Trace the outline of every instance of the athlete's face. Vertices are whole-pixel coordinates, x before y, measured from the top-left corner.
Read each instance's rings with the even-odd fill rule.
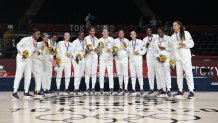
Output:
[[[123,31],[119,31],[119,35],[118,33],[119,37],[120,38],[124,38],[124,32]]]
[[[33,38],[36,40],[38,40],[40,36],[40,32],[38,31],[34,33],[33,34]]]
[[[42,39],[44,42],[48,42],[49,36],[50,35],[44,35],[42,38]]]
[[[173,28],[174,32],[179,32],[181,26],[177,23],[175,21],[173,24]]]
[[[164,33],[165,32],[160,29],[158,29],[157,32],[160,37],[163,37]]]
[[[152,34],[152,29],[151,28],[147,28],[146,32],[148,36],[151,36]]]
[[[70,34],[69,33],[65,33],[64,35],[64,39],[65,41],[69,41],[70,39]]]
[[[108,37],[109,33],[107,29],[103,29],[102,33],[103,37]]]
[[[132,31],[130,35],[130,36],[134,41],[136,39],[136,35],[137,36],[135,31]]]
[[[93,27],[89,32],[89,33],[91,36],[95,36],[96,31],[95,30]]]
[[[56,42],[57,40],[57,36],[55,35],[51,37],[52,39],[52,41]]]
[[[84,40],[84,33],[80,33],[79,36],[79,40]]]

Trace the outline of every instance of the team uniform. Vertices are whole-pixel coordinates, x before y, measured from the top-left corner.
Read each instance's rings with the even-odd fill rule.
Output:
[[[113,94],[114,83],[113,76],[113,57],[112,50],[114,42],[114,39],[111,37],[103,38],[103,37],[99,39],[99,42],[103,42],[104,44],[103,49],[102,47],[102,52],[101,52],[99,60],[100,62],[99,68],[100,70],[99,69],[100,75],[99,79],[100,85],[100,93],[103,94],[104,86],[104,82],[105,72],[106,68],[107,70],[109,81],[109,86],[111,94]],[[106,51],[109,49],[112,51],[110,52]]]
[[[41,91],[42,82],[43,68],[43,63],[42,65],[43,59],[43,51],[42,47],[41,42],[38,42],[37,45],[36,49],[32,56],[32,70],[35,80],[35,85],[34,98],[42,98]]]
[[[47,47],[45,47],[41,50],[41,54],[43,58],[41,61],[42,61],[42,72],[40,71],[42,74],[42,87],[44,94],[49,95],[50,93],[51,84],[52,72],[52,67],[53,55],[51,55],[50,50],[49,51],[48,46],[52,46],[54,51],[56,48],[56,42],[51,42],[50,39],[47,43],[43,42],[43,41],[38,43],[38,46],[40,47],[44,46],[43,45]]]
[[[170,92],[171,86],[171,76],[170,72],[171,72],[169,61],[171,60],[171,38],[169,36],[165,35],[162,37],[158,36],[156,39],[154,47],[155,47],[154,49],[156,58],[159,57],[161,56],[159,55],[165,55],[167,58],[165,62],[164,63],[158,62],[157,63],[158,70],[157,71],[161,78],[163,78],[162,81],[161,83],[160,81],[161,89],[158,94],[160,97],[163,93],[165,95],[166,91],[167,93],[167,94],[170,98],[171,94]],[[166,48],[165,50],[161,50],[159,47],[159,45]],[[167,87],[167,91],[166,89]]]
[[[86,85],[87,93],[90,94],[89,84],[90,80],[90,76],[92,79],[92,85],[91,90],[92,88],[92,93],[95,94],[95,89],[97,69],[98,63],[98,57],[97,52],[96,52],[92,50],[90,53],[86,54],[85,58],[86,57],[85,73],[85,81]],[[84,40],[85,40],[85,43],[86,45],[91,44],[93,49],[97,48],[99,40],[98,42],[98,39],[96,37],[92,37],[89,35],[90,36],[86,36]]]
[[[56,56],[50,55],[50,59],[47,60],[46,65],[47,63],[47,67],[48,71],[47,69],[47,76],[48,74],[46,81],[47,79],[46,89],[46,93],[49,93],[47,94],[51,93],[50,88],[51,90],[51,82],[53,70],[53,61]],[[53,47],[53,51],[56,51],[57,47],[57,42],[55,42],[50,39],[48,42],[48,45]]]
[[[72,59],[71,55],[72,57],[71,50],[71,43],[68,41],[60,41],[59,43],[58,41],[57,48],[58,53],[57,58],[58,56],[61,60],[60,64],[57,71],[56,82],[57,90],[57,94],[59,94],[61,81],[63,71],[64,71],[65,79],[65,91],[64,95],[68,95],[70,94],[68,90],[71,74],[71,63]],[[68,53],[70,56],[69,58],[67,55]]]
[[[72,61],[74,69],[74,89],[75,87],[74,91],[76,95],[78,95],[80,82],[83,75],[84,75],[85,67],[85,59],[84,54],[86,46],[84,40],[75,39],[77,40],[73,41],[72,46],[72,51],[73,59]],[[80,54],[82,58],[81,59],[77,64],[76,60],[77,54]]]
[[[32,96],[29,93],[29,88],[31,77],[31,72],[32,68],[31,67],[32,65],[32,61],[31,57],[33,53],[34,52],[36,47],[37,42],[32,36],[30,37],[26,37],[21,39],[21,41],[17,44],[17,48],[18,52],[16,59],[16,71],[14,83],[13,88],[14,88],[14,92],[12,96],[14,98],[19,99],[18,94],[17,96],[17,91],[19,87],[20,82],[24,73],[24,96],[27,97]],[[25,49],[26,50],[29,52],[29,57],[25,59],[23,59],[22,53]]]
[[[192,70],[191,53],[190,48],[194,47],[194,43],[192,38],[189,32],[187,31],[184,32],[185,36],[185,40],[181,41],[187,45],[184,47],[179,47],[178,42],[176,42],[181,40],[180,35],[179,33],[175,33],[171,36],[173,49],[174,55],[176,62],[177,81],[178,86],[179,90],[175,96],[183,96],[183,70],[185,73],[187,82],[189,90],[190,90],[189,97],[189,98],[193,98],[194,96],[193,89],[194,91],[194,88],[193,75]]]
[[[124,90],[124,94],[128,92],[127,90],[128,84],[128,78],[129,80],[128,75],[128,48],[129,40],[125,38],[121,39],[120,38],[116,38],[115,40],[115,44],[118,48],[118,54],[116,60],[115,58],[116,65],[117,75],[119,79],[119,84],[120,88],[117,93],[120,94],[118,93],[122,92],[123,86],[123,79],[124,81],[124,86],[125,84]],[[123,43],[125,43],[127,47],[125,48],[123,47]]]
[[[143,39],[143,43],[144,42],[146,46],[146,50],[147,54],[146,53],[147,64],[148,74],[148,78],[149,82],[150,90],[148,93],[148,95],[149,95],[153,94],[154,86],[154,78],[156,74],[156,79],[158,91],[159,90],[161,89],[160,81],[160,77],[157,71],[158,71],[157,62],[158,62],[156,57],[155,54],[155,46],[154,48],[155,44],[155,40],[157,37],[158,36],[154,34],[150,37],[148,36]],[[150,45],[147,45],[148,44]]]
[[[129,61],[130,71],[132,86],[132,92],[130,93],[135,93],[136,91],[135,92],[136,80],[136,75],[137,77],[139,82],[140,88],[140,92],[142,96],[143,94],[143,61],[142,54],[143,56],[146,52],[145,45],[143,41],[139,39],[134,39],[136,40],[131,40],[129,43]],[[135,51],[138,51],[139,54],[137,55],[134,54]]]

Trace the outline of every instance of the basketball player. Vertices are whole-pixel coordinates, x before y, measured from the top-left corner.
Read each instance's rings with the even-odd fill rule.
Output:
[[[168,97],[171,97],[171,91],[170,93],[171,85],[171,76],[170,71],[171,71],[169,62],[171,59],[171,38],[169,36],[165,35],[164,34],[164,29],[160,27],[157,30],[158,34],[158,38],[156,38],[155,45],[155,52],[156,58],[157,58],[159,62],[157,62],[158,69],[158,73],[162,79],[161,84],[160,82],[161,88],[158,92],[158,96],[165,96],[166,93]],[[160,55],[165,55],[167,58],[165,62],[161,63],[160,59]]]
[[[51,82],[52,72],[52,68],[53,54],[52,56],[53,51],[51,51],[47,48],[50,46],[53,46],[53,50],[56,46],[56,42],[52,43],[54,42],[49,41],[49,35],[46,33],[44,33],[42,38],[42,42],[39,42],[38,45],[40,47],[42,56],[43,57],[42,62],[42,71],[38,71],[41,73],[42,73],[42,86],[43,92],[45,96],[50,96],[50,90]],[[52,36],[54,36],[53,34]]]
[[[96,78],[97,70],[98,60],[98,56],[96,50],[96,49],[98,45],[98,38],[95,37],[96,30],[95,27],[90,27],[89,31],[89,35],[84,38],[86,39],[84,39],[86,43],[86,45],[92,45],[91,51],[88,51],[85,57],[86,57],[85,75],[85,79],[86,87],[87,91],[86,91],[89,96],[90,94],[90,90],[92,93],[94,96],[95,94],[95,90]],[[92,85],[91,90],[90,89],[89,87],[90,75],[92,79]],[[87,47],[86,48],[87,50]]]
[[[151,26],[147,26],[146,29],[147,36],[143,39],[144,44],[145,42],[147,54],[146,55],[147,62],[148,74],[148,78],[149,82],[150,90],[148,93],[148,95],[154,95],[154,78],[156,74],[157,87],[159,91],[160,88],[161,89],[159,77],[157,72],[158,68],[156,67],[157,65],[157,61],[154,50],[155,40],[157,37],[157,35],[156,34],[152,34],[152,30]]]
[[[57,71],[56,81],[57,89],[57,95],[59,95],[60,89],[61,80],[62,76],[62,72],[64,71],[65,79],[65,88],[64,95],[69,95],[70,93],[68,89],[70,80],[71,72],[71,62],[72,56],[71,51],[70,34],[71,33],[65,32],[64,35],[64,39],[63,41],[59,41],[57,45],[58,57],[62,58],[61,59],[60,65]]]
[[[113,95],[114,82],[113,77],[113,56],[112,51],[114,40],[113,38],[108,36],[109,33],[108,28],[104,28],[102,32],[103,37],[99,39],[99,42],[103,42],[103,46],[104,45],[101,50],[102,50],[100,54],[100,59],[99,57],[100,63],[99,67],[100,71],[100,94],[103,94],[104,90],[104,82],[105,72],[106,68],[107,70],[109,81],[110,94]]]
[[[37,52],[34,52],[33,56],[32,57],[32,62],[33,62],[32,66],[32,70],[35,80],[35,89],[33,98],[36,99],[42,98],[42,96],[45,95],[41,93],[41,87],[43,82],[43,88],[44,90],[44,85],[45,81],[43,81],[44,74],[46,74],[46,66],[44,66],[44,60],[45,54],[47,51],[47,47],[49,36],[47,33],[44,33],[42,37],[42,41],[37,43]]]
[[[117,75],[119,79],[119,85],[120,87],[118,91],[117,90],[117,94],[121,93],[122,91],[124,95],[128,93],[127,89],[128,85],[128,48],[129,40],[125,38],[124,39],[124,35],[125,35],[123,30],[119,30],[118,34],[119,32],[119,37],[115,39],[115,44],[118,48],[119,49],[118,52],[117,58],[115,59],[117,72]],[[123,89],[123,79],[124,81],[124,92]]]
[[[172,41],[173,50],[176,62],[177,81],[178,87],[179,88],[178,92],[173,96],[178,97],[182,97],[184,96],[183,87],[183,70],[185,73],[187,82],[189,90],[189,94],[188,97],[189,99],[194,98],[194,91],[193,93],[194,87],[193,76],[192,69],[191,54],[190,49],[194,47],[194,42],[189,32],[184,30],[183,24],[179,21],[175,21],[173,24],[173,27],[174,33],[171,37]]]
[[[52,92],[50,91],[51,87],[51,82],[53,69],[52,62],[54,59],[55,57],[56,59],[56,55],[54,55],[54,52],[52,52],[57,50],[57,41],[58,37],[57,33],[53,32],[51,34],[51,38],[48,42],[48,45],[53,47],[53,51],[52,51],[50,51],[51,56],[52,55],[50,60],[45,63],[47,63],[47,67],[48,71],[47,69],[48,72],[46,89],[45,93],[46,95],[50,95]]]
[[[143,41],[139,39],[137,39],[137,36],[135,31],[132,31],[130,35],[130,36],[132,39],[129,43],[129,50],[130,56],[129,54],[130,58],[129,59],[130,71],[132,86],[132,91],[129,93],[134,95],[136,92],[135,88],[136,84],[136,77],[137,77],[139,82],[140,88],[140,93],[142,96],[144,92],[143,89],[143,61],[142,54],[143,56],[146,52],[146,50],[145,45]]]
[[[86,45],[84,41],[84,34],[83,32],[79,32],[79,35],[77,39],[73,41],[72,46],[72,51],[73,59],[72,61],[74,69],[74,91],[75,95],[78,95],[79,91],[79,86],[81,81],[81,77],[84,75],[85,67],[85,59],[84,54],[85,56],[85,51]],[[81,56],[81,60],[77,61],[78,60],[77,55],[78,54],[82,55]]]
[[[29,88],[31,77],[32,64],[32,60],[31,57],[36,48],[37,44],[37,40],[39,39],[40,35],[40,31],[38,29],[34,28],[33,31],[33,35],[29,37],[22,38],[20,42],[17,44],[17,48],[18,52],[16,59],[16,71],[14,83],[13,89],[14,87],[14,93],[13,91],[12,98],[15,99],[19,99],[19,97],[17,93],[18,87],[19,89],[20,82],[24,73],[24,99],[25,97],[30,98],[32,96],[29,92]],[[23,58],[23,51],[26,50],[29,52],[29,56],[27,58]]]

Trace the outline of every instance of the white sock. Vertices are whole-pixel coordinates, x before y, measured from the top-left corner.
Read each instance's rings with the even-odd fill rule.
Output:
[[[125,84],[125,88],[127,91],[127,88],[128,84]]]
[[[132,89],[135,90],[135,85],[132,85]]]
[[[140,85],[140,90],[143,90],[143,85]]]
[[[14,88],[14,93],[17,93],[17,89]]]

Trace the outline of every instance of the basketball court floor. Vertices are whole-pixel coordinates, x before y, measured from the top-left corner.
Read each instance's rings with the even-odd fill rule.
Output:
[[[78,97],[72,95],[68,96],[52,97],[46,98],[39,100],[11,100],[11,92],[0,92],[0,123],[66,123],[132,123],[218,123],[218,92],[195,92],[195,99],[187,99],[187,91],[184,99],[172,99],[152,97],[131,96],[127,95],[123,96],[110,96],[106,94],[103,96],[76,96]],[[22,94],[23,93],[19,92],[20,98],[22,98]]]

